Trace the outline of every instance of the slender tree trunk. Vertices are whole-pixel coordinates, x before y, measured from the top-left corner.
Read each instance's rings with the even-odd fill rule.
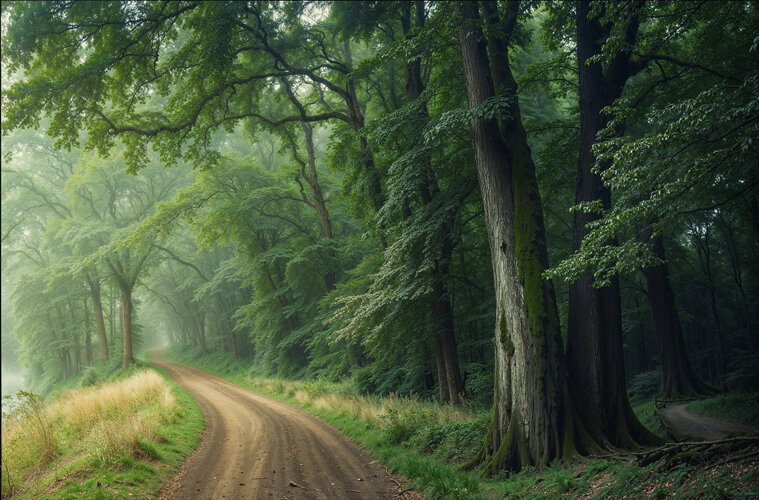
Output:
[[[668,267],[662,237],[657,237],[652,242],[652,251],[657,258],[661,259],[665,263],[643,270],[646,278],[654,326],[654,330],[660,353],[661,384],[663,397],[671,399],[699,395],[703,395],[712,393],[710,388],[700,380],[693,370],[689,360],[676,306],[673,289],[670,284]],[[646,230],[643,235],[644,242],[649,240],[651,230]]]
[[[81,348],[79,340],[78,326],[77,324],[75,310],[73,306],[73,303],[69,301],[68,306],[70,313],[72,324],[73,331],[72,333],[74,356],[74,367],[73,374],[78,374],[81,370]]]
[[[748,183],[755,186],[748,194],[747,205],[748,203],[748,209],[755,237],[754,246],[755,250],[759,250],[759,187],[756,185],[759,184],[759,173],[757,173],[756,169],[749,169],[749,174]]]
[[[723,384],[722,378],[725,372],[725,342],[717,309],[716,290],[716,284],[714,280],[712,265],[712,250],[709,242],[711,234],[709,223],[704,226],[703,236],[701,235],[700,228],[694,226],[692,231],[693,239],[696,244],[697,252],[700,264],[706,277],[710,294],[710,307],[713,319],[714,328],[713,333],[716,345],[714,352],[715,370],[714,379],[720,388]]]
[[[114,314],[115,306],[115,302],[113,292],[113,287],[109,285],[109,292],[108,296],[109,300],[109,327],[110,341],[110,345],[115,347],[115,332],[116,328],[115,323],[115,312]]]
[[[73,370],[73,365],[70,354],[70,350],[68,348],[64,348],[63,353],[64,351],[65,365],[65,377],[68,378],[75,374]]]
[[[198,329],[200,344],[201,347],[204,352],[208,352],[206,341],[205,330],[205,314],[200,312],[199,317],[199,329]]]
[[[731,222],[722,215],[719,218],[722,224],[726,238],[728,253],[730,257],[731,269],[733,278],[740,295],[745,319],[746,329],[746,342],[751,353],[756,351],[754,340],[755,336],[751,310],[745,289],[743,277],[743,266],[742,266],[737,243]]]
[[[487,2],[486,9],[489,20],[501,33],[494,32],[489,35],[495,40],[489,57],[479,24],[478,4],[463,2],[456,5],[463,18],[458,31],[470,108],[476,108],[495,94],[494,78],[512,99],[509,117],[502,117],[500,127],[497,119],[471,119],[472,134],[492,260],[496,298],[495,371],[495,388],[492,423],[484,445],[475,461],[486,461],[486,474],[502,469],[517,471],[528,465],[546,466],[553,460],[585,451],[595,443],[575,417],[569,392],[555,294],[551,282],[541,277],[548,265],[541,203],[529,148],[521,121],[514,79],[511,74],[505,42],[510,36],[506,29],[501,30],[496,3]],[[518,5],[507,4],[507,19],[518,11]]]
[[[83,310],[85,326],[85,344],[86,362],[88,366],[93,366],[93,355],[92,351],[90,329],[89,310],[87,306],[87,299],[86,296],[83,300]]]
[[[567,342],[567,360],[572,387],[577,388],[574,395],[578,410],[598,441],[607,441],[615,447],[633,448],[640,444],[651,444],[658,441],[637,419],[629,403],[626,387],[623,348],[621,299],[618,280],[614,278],[609,286],[601,288],[594,287],[592,276],[584,276],[570,285]],[[580,144],[575,203],[601,200],[605,209],[611,207],[611,192],[603,183],[600,175],[591,171],[596,161],[591,149],[599,131],[606,127],[610,117],[601,111],[620,97],[628,76],[626,61],[619,59],[604,72],[600,61],[588,64],[588,59],[601,53],[603,31],[597,19],[589,19],[590,4],[582,1],[576,3],[576,13],[580,118]],[[573,237],[573,251],[577,251],[588,231],[586,226],[600,216],[595,213],[576,212],[574,216]]]
[[[124,351],[123,356],[123,369],[127,370],[130,364],[134,363],[132,339],[132,303],[131,298],[132,290],[132,286],[126,283],[120,283],[121,295],[121,322],[123,342]]]
[[[239,354],[237,344],[233,327],[230,321],[228,311],[231,309],[223,298],[219,297],[218,304],[223,315],[225,326],[226,324],[227,336],[230,350],[233,354],[234,359],[237,360],[239,359]]]
[[[451,402],[449,398],[450,392],[448,385],[448,379],[446,369],[444,350],[442,344],[442,339],[439,335],[435,335],[435,359],[436,363],[438,384],[440,401],[443,403]]]
[[[105,363],[107,360],[109,355],[108,348],[108,338],[107,340],[103,314],[101,296],[101,285],[99,281],[87,278],[88,285],[90,289],[91,296],[93,304],[93,312],[95,320],[98,338],[100,357],[101,362]],[[111,324],[111,332],[113,331],[112,322]]]
[[[373,154],[366,138],[361,132],[364,127],[364,116],[359,103],[354,81],[352,76],[348,74],[344,98],[347,108],[350,127],[356,132],[360,134],[359,145],[363,158],[363,169],[368,193],[373,210],[378,213],[384,203],[384,194],[382,189],[381,178],[375,163]],[[352,53],[349,40],[345,40],[344,51],[348,67],[352,67]],[[379,227],[380,239],[383,250],[387,248],[387,240],[384,228]]]
[[[448,238],[452,224],[447,220],[440,231],[444,239],[441,245],[440,256],[436,258],[431,271],[432,291],[431,297],[433,322],[435,331],[435,343],[440,399],[443,403],[462,404],[466,398],[466,392],[460,372],[453,316],[448,287],[449,273],[448,263],[453,253],[453,246]],[[421,64],[418,59],[406,64],[405,73],[405,86],[408,102],[413,102],[418,99],[424,89],[424,85],[421,75]],[[433,194],[439,194],[439,187],[433,171],[430,157],[426,154],[421,164],[424,170],[426,183],[420,186],[421,197],[424,205],[429,205],[433,200]],[[411,27],[410,4],[406,3],[403,7],[402,23],[404,33],[407,37]],[[416,27],[422,27],[424,23],[424,6],[422,1],[416,1],[415,6]],[[428,116],[426,104],[422,110],[425,120]]]
[[[307,155],[308,172],[305,178],[311,188],[313,201],[313,206],[319,216],[324,237],[329,239],[333,239],[333,233],[331,221],[321,187],[318,182],[318,176],[316,168],[316,157],[313,139],[313,128],[311,124],[306,122],[301,122],[301,126],[305,134]]]

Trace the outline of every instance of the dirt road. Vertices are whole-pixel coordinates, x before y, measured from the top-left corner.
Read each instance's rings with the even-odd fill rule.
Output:
[[[206,429],[198,451],[189,460],[182,475],[164,491],[162,498],[183,499],[351,499],[372,499],[395,498],[398,486],[368,455],[355,447],[347,438],[325,423],[294,407],[254,393],[198,369],[167,363],[158,356],[155,364],[167,370],[173,379],[188,390],[200,405],[206,417]]]
[[[756,429],[749,426],[742,425],[699,415],[691,412],[687,409],[687,403],[668,407],[662,411],[662,416],[671,431],[678,439],[689,438],[702,439],[708,441],[717,440],[725,438],[729,433],[737,431],[756,431]]]

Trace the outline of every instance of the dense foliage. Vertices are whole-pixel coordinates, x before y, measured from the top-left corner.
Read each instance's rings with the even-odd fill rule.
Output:
[[[595,337],[572,328],[571,281],[608,291],[620,305],[618,323],[621,386],[633,379],[635,391],[651,392],[652,381],[668,397],[756,386],[759,339],[759,56],[759,5],[752,2],[486,2],[463,4],[439,2],[18,2],[3,3],[2,271],[3,275],[3,344],[14,348],[34,387],[44,387],[114,357],[130,365],[133,348],[171,343],[193,345],[210,352],[228,352],[256,372],[286,377],[352,379],[362,393],[418,394],[451,403],[490,406],[500,370],[520,370],[522,356],[547,390],[577,396],[576,350],[563,367],[564,344]],[[480,130],[491,131],[509,178],[496,195],[507,193],[514,213],[510,237],[494,243],[495,228]],[[563,416],[591,429],[593,443],[579,438],[569,452],[646,442],[631,421],[630,439],[594,430],[593,412],[559,404]],[[491,93],[476,101],[467,43],[473,39],[484,52]],[[517,291],[534,352],[523,347],[508,305]],[[506,459],[488,445],[484,447],[495,468],[542,463],[539,457]],[[503,288],[500,255],[517,270],[512,285]],[[593,78],[615,93],[586,100]],[[598,179],[596,194],[580,194],[584,179]],[[558,356],[543,375],[543,356]],[[584,40],[589,29],[601,39]]]

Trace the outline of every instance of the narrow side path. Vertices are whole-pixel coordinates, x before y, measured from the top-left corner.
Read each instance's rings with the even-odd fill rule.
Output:
[[[303,411],[274,399],[259,395],[198,369],[165,362],[159,353],[154,353],[154,363],[167,371],[176,382],[186,388],[198,402],[206,416],[206,429],[198,451],[187,462],[184,474],[160,497],[176,499],[261,499],[265,498],[310,499],[395,499],[397,485],[375,461],[332,427]]]
[[[759,429],[747,425],[743,425],[699,415],[689,411],[686,404],[680,404],[664,408],[661,413],[665,423],[678,439],[686,438],[701,439],[708,441],[724,439],[730,433],[738,431],[759,432]]]

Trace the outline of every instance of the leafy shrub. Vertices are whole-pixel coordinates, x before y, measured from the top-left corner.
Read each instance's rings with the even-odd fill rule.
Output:
[[[437,453],[449,460],[462,461],[471,458],[481,445],[485,438],[489,423],[486,417],[473,420],[456,421],[438,425],[425,426],[420,428],[410,441],[412,446],[425,453]]]
[[[465,384],[470,403],[477,408],[486,408],[492,405],[494,384],[492,368],[488,368],[486,365],[478,363],[468,363],[463,366],[465,374]]]
[[[632,378],[629,384],[628,391],[631,398],[646,399],[651,397],[659,391],[661,380],[659,369],[639,373]]]
[[[370,366],[364,366],[354,371],[353,376],[353,382],[359,394],[365,395],[377,393],[377,385],[373,376],[373,368]]]
[[[381,426],[386,437],[387,441],[398,444],[409,440],[413,435],[424,427],[430,425],[434,420],[434,416],[430,410],[426,408],[396,409],[392,407],[387,409],[386,413],[380,417],[382,422]]]
[[[96,385],[101,381],[99,375],[94,367],[88,367],[83,373],[80,380],[80,387],[90,387]]]

